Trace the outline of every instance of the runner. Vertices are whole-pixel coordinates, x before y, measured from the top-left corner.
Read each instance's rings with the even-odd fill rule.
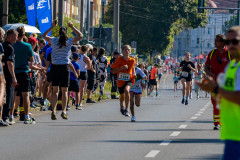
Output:
[[[139,66],[135,68],[136,77],[135,82],[135,84],[131,87],[130,92],[130,106],[131,116],[132,114],[131,122],[135,122],[136,120],[134,109],[134,101],[136,105],[138,107],[140,107],[141,102],[141,98],[142,92],[143,91],[142,86],[146,85],[145,84],[146,75],[144,73],[141,69],[143,68],[143,64],[139,64],[141,65],[137,65]]]
[[[75,96],[75,101],[76,99],[75,104],[77,110],[79,107],[79,99],[80,101],[79,95],[80,97],[79,92],[79,87],[78,78],[80,74],[80,66],[77,62],[79,59],[79,54],[77,53],[73,53],[72,56],[72,60],[71,62],[74,67],[74,68],[78,75],[78,77],[75,77],[74,73],[71,70],[70,73],[70,85],[68,91],[68,103],[66,104],[69,104],[70,98],[70,92],[73,91]],[[66,109],[68,110],[71,108],[69,107]]]
[[[220,136],[221,140],[225,140],[225,147],[224,151],[223,160],[240,160],[240,129],[239,131],[240,125],[240,103],[239,99],[240,95],[240,64],[240,27],[236,26],[231,28],[227,32],[227,36],[226,43],[231,55],[234,59],[226,66],[224,73],[220,74],[217,79],[217,83],[213,78],[206,79],[203,83],[198,83],[201,89],[212,93],[216,97],[221,97],[219,106],[220,106],[221,123]],[[226,63],[223,60],[222,63]],[[219,56],[223,54],[222,52]]]
[[[222,72],[224,71],[224,69],[231,59],[231,56],[225,44],[226,37],[223,35],[220,34],[216,36],[215,41],[215,46],[216,48],[209,52],[207,60],[205,64],[205,71],[207,75],[211,77],[216,81],[217,76]],[[220,126],[220,113],[215,100],[211,95],[211,101],[213,105],[213,115],[214,125],[213,129],[215,130],[219,130]]]
[[[156,98],[158,95],[158,91],[156,77],[157,79],[157,69],[158,65],[156,64],[155,63],[154,67],[151,68],[150,74],[150,78],[149,82],[151,86],[150,89],[149,96],[153,91],[155,85],[156,93]]]
[[[77,63],[80,65],[80,75],[78,79],[79,79],[80,84],[80,88],[79,90],[80,94],[80,98],[79,102],[80,106],[79,106],[75,109],[82,110],[82,106],[83,106],[82,102],[85,89],[87,78],[87,70],[91,70],[90,69],[94,72],[94,71],[91,64],[89,57],[86,56],[86,55],[88,51],[88,49],[86,45],[83,45],[80,50],[79,59]]]
[[[62,97],[62,112],[61,117],[64,119],[68,119],[66,112],[67,103],[68,95],[68,90],[70,79],[70,58],[71,54],[70,49],[71,49],[71,45],[80,40],[83,36],[81,32],[74,27],[72,22],[68,20],[68,25],[73,31],[77,36],[73,39],[67,37],[67,30],[65,27],[61,27],[59,31],[59,38],[55,38],[47,36],[50,32],[50,31],[56,27],[57,21],[58,20],[54,20],[51,27],[42,35],[45,40],[52,44],[52,63],[51,68],[52,84],[53,88],[51,102],[52,100],[52,112],[51,117],[52,121],[57,119],[56,112],[57,100],[58,102],[59,87],[61,87]],[[75,76],[77,76],[77,74],[75,71]]]
[[[173,78],[174,84],[174,92],[176,92],[178,88],[177,85],[178,87],[179,78],[176,72]]]
[[[99,92],[99,96],[98,101],[101,101],[102,99],[104,88],[105,82],[106,84],[107,73],[107,69],[108,63],[107,58],[108,57],[104,56],[105,52],[105,49],[104,48],[100,48],[99,53],[97,57],[97,63],[98,73],[97,82],[94,87],[93,92],[96,91],[96,90],[98,86],[100,87]]]
[[[188,105],[188,100],[190,92],[190,84],[192,80],[192,75],[191,77],[192,72],[195,72],[196,71],[195,66],[193,63],[193,62],[190,61],[191,55],[188,51],[185,55],[185,60],[183,60],[180,64],[180,70],[182,71],[180,79],[181,79],[182,87],[183,87],[182,90],[182,96],[183,96],[182,100],[182,104]]]
[[[203,78],[204,74],[202,69],[202,65],[200,64],[198,64],[197,67],[197,69],[195,73],[195,83],[194,82],[195,86],[194,86],[197,99],[199,99],[199,88],[197,84],[196,83],[197,82],[201,82]]]
[[[114,74],[110,72],[110,76],[112,84],[111,93],[111,99],[119,99],[117,96],[117,74]],[[111,66],[115,61],[116,59],[120,57],[120,53],[116,51],[114,52],[114,56],[110,61],[110,68]]]
[[[111,73],[116,74],[116,72],[118,76],[118,80],[117,82],[118,88],[120,95],[120,111],[123,115],[128,116],[130,116],[128,110],[130,99],[130,94],[129,92],[130,88],[134,82],[135,75],[134,64],[135,66],[135,61],[133,58],[129,57],[131,52],[131,48],[129,45],[125,45],[122,49],[123,56],[115,60],[111,67],[112,69]],[[125,108],[124,105],[124,100],[125,102]]]
[[[91,62],[93,69],[92,71],[91,69],[86,72],[88,72],[87,89],[87,98],[86,103],[97,103],[91,98],[93,87],[94,89],[94,84],[96,80],[96,71],[97,69],[96,58],[95,56],[97,55],[97,51],[98,51],[96,47],[93,47],[93,49],[89,51],[89,56],[88,56],[91,61]]]
[[[160,65],[157,70],[158,76],[158,82],[160,86],[160,82],[162,75],[162,67]]]

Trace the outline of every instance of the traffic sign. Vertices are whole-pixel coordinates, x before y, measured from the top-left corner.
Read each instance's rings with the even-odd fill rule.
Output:
[[[136,48],[132,48],[131,50],[131,54],[132,56],[136,56]]]

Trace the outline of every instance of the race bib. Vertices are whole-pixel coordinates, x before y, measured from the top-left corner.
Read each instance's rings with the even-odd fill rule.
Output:
[[[183,71],[181,75],[183,77],[188,77],[188,74],[190,73]]]
[[[136,90],[140,90],[141,88],[141,83],[136,83],[130,88]]]
[[[130,81],[130,74],[128,73],[119,73],[119,80],[126,81]]]

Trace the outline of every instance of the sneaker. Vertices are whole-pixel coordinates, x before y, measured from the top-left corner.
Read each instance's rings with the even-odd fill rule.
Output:
[[[156,98],[158,96],[158,92],[156,92]]]
[[[220,129],[220,125],[215,125],[213,129],[214,130],[219,130]]]
[[[11,125],[15,124],[16,122],[15,123],[14,118],[9,118],[9,120],[8,124]]]
[[[188,105],[188,100],[186,100],[185,103],[185,105]]]
[[[0,120],[0,126],[8,126],[8,123],[2,120]]]
[[[99,102],[103,100],[102,99],[100,96],[98,99]]]
[[[52,112],[51,115],[51,119],[53,120],[57,120],[57,118],[56,113]]]
[[[24,122],[24,124],[32,124],[33,122],[32,118],[26,119],[25,117]]]
[[[36,108],[37,107],[34,103],[33,101],[30,105],[31,108]]]
[[[69,111],[70,110],[70,106],[68,104],[66,110]]]
[[[189,98],[190,99],[192,99],[192,93],[190,93]]]
[[[120,99],[118,97],[114,95],[115,96],[111,96],[111,99]]]
[[[185,100],[184,98],[183,98],[181,103],[184,104]]]
[[[125,111],[123,107],[120,107],[120,111],[123,116]]]
[[[83,108],[79,106],[76,106],[76,110],[83,110]]]
[[[72,105],[75,105],[75,98],[73,98],[72,101]]]
[[[130,117],[130,115],[128,111],[128,110],[125,109],[124,114],[125,116]]]
[[[149,92],[148,95],[149,97],[151,94],[151,92]]]
[[[14,117],[19,117],[19,114],[17,110],[14,110]]]
[[[44,106],[44,100],[41,98],[39,101],[39,103],[42,105],[40,106]]]
[[[62,118],[67,120],[68,118],[66,113],[62,112],[61,116]]]
[[[95,101],[90,98],[86,100],[86,103],[97,103]]]
[[[132,115],[131,122],[136,122],[136,118],[137,117],[133,116]]]

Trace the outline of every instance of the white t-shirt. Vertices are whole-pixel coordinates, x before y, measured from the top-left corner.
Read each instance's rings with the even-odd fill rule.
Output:
[[[162,74],[162,68],[160,68],[162,67],[158,68],[157,72],[159,76],[160,75]]]
[[[136,76],[139,77],[139,76],[142,78],[138,80],[136,80],[135,84],[131,87],[130,92],[135,92],[133,93],[141,94],[142,92],[142,90],[141,79],[144,78],[146,77],[146,75],[140,68],[136,67],[135,70]]]

